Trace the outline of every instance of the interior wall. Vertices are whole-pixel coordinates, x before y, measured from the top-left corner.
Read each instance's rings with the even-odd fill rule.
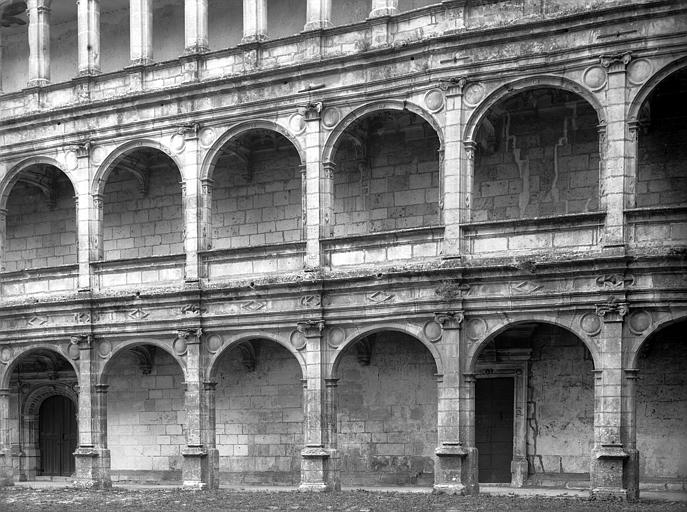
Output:
[[[139,359],[128,350],[119,354],[108,369],[107,416],[108,447],[110,451],[113,481],[129,480],[139,482],[150,481],[181,481],[182,457],[181,453],[186,444],[185,429],[186,415],[184,403],[184,378],[178,363],[167,353],[156,348],[149,374],[141,367]]]
[[[338,446],[342,485],[434,485],[434,453],[437,443],[437,399],[436,366],[430,353],[418,340],[400,333],[384,332],[376,335],[369,358],[369,365],[360,363],[357,346],[351,347],[342,357],[339,369],[340,378],[337,389],[338,405]]]
[[[302,372],[298,362],[288,350],[271,341],[259,340],[251,343],[255,348],[254,367],[247,363],[238,347],[229,351],[218,360],[216,398],[216,424],[217,446],[220,453],[220,470],[222,482],[236,484],[280,484],[297,485],[300,481],[301,454],[304,428]]]

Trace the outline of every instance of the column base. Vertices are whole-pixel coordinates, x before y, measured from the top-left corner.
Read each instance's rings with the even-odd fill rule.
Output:
[[[183,488],[196,490],[215,489],[219,487],[218,471],[219,459],[219,451],[216,449],[205,449],[201,446],[188,446],[182,453],[183,459],[182,472]]]
[[[316,21],[307,22],[304,27],[303,32],[313,31],[326,29],[334,27],[330,21],[326,20],[318,20]]]
[[[383,8],[373,9],[369,14],[368,19],[375,18],[393,16],[398,14],[399,12],[398,8],[385,7]]]
[[[263,42],[267,40],[267,35],[265,34],[253,34],[251,35],[243,36],[239,44],[242,45],[258,43]]]
[[[632,500],[632,490],[626,487],[627,483],[626,472],[630,455],[620,444],[603,444],[599,447],[595,447],[592,451],[592,458],[590,466],[591,488],[590,492],[591,496],[597,499],[608,500]]]
[[[305,448],[301,452],[301,481],[298,490],[308,492],[324,492],[340,490],[340,485],[337,465],[338,461],[336,450],[323,448],[318,446],[310,446]]]
[[[528,461],[524,458],[518,458],[512,460],[511,465],[511,476],[512,474],[511,485],[513,487],[523,487],[528,475]]]
[[[78,447],[74,454],[75,458],[75,469],[74,485],[78,487],[97,489],[108,489],[112,487],[110,475],[110,451],[107,449],[102,449],[86,446]]]
[[[4,449],[0,451],[0,487],[10,486],[14,485],[13,472],[13,463],[10,449]]]
[[[460,442],[445,442],[435,449],[435,483],[433,487],[434,491],[438,493],[443,493],[461,495],[477,494],[479,491],[477,480],[472,478],[472,472],[470,469],[472,462],[472,455],[477,453],[475,448],[464,448]]]
[[[46,78],[33,78],[35,79],[30,79],[27,83],[27,88],[43,87],[49,85],[50,81]]]

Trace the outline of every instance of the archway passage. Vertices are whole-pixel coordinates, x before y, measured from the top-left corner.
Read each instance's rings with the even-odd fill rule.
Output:
[[[181,186],[179,169],[171,158],[158,149],[143,147],[124,154],[115,162],[104,187],[103,196],[103,259],[110,260],[170,255],[183,253],[183,236],[184,230]]]
[[[111,454],[111,473],[113,481],[130,481],[135,482],[156,481],[181,482],[182,451],[186,445],[186,415],[183,371],[178,362],[167,351],[149,344],[135,345],[118,353],[108,363],[103,379],[109,386],[107,392],[107,444]]]
[[[225,144],[215,163],[212,176],[214,183],[212,206],[212,247],[216,249],[228,249],[287,243],[302,240],[303,222],[301,160],[295,146],[283,135],[275,131],[264,129],[252,129],[237,136]]]
[[[436,226],[441,223],[439,206],[440,184],[439,138],[431,125],[421,117],[409,111],[383,110],[367,114],[349,126],[341,136],[333,155],[333,161],[335,165],[333,203],[334,219],[333,236],[340,237],[413,228]]]
[[[640,455],[639,469],[642,488],[671,489],[684,489],[687,485],[687,342],[684,334],[687,327],[687,318],[677,323],[659,330],[644,343],[637,360],[638,378],[636,401],[637,445]]]
[[[562,328],[549,324],[525,322],[513,325],[496,336],[483,347],[476,362],[475,440],[479,455],[479,481],[483,483],[506,483],[518,486],[526,485],[564,485],[588,488],[590,454],[593,442],[594,400],[593,362],[587,347],[572,333]]]
[[[594,108],[580,96],[563,90],[548,87],[530,89],[511,96],[493,106],[479,123],[474,136],[477,147],[473,178],[471,215],[472,221],[485,221],[530,218],[597,211],[599,207],[599,153],[598,118]]]
[[[76,236],[77,238],[75,195],[72,183],[66,175],[56,167],[48,164],[35,164],[21,171],[9,192],[6,202],[7,214],[5,251],[3,257],[4,271],[12,271],[72,265],[77,263]]]
[[[661,82],[642,105],[639,115],[638,156],[636,191],[636,206],[641,207],[687,205],[687,127],[687,105],[684,99],[687,95],[687,67],[672,74]]]
[[[437,443],[437,398],[436,365],[430,352],[416,339],[403,333],[385,331],[367,336],[349,347],[342,355],[338,368],[340,379],[338,385],[337,443],[340,455],[341,485],[408,485],[431,486],[434,482],[434,453]]]
[[[67,397],[58,395],[46,399],[41,405],[39,413],[39,447],[41,456],[38,474],[44,476],[69,476],[75,471],[74,453],[77,446],[78,434],[75,403]]]
[[[274,485],[296,485],[300,482],[301,452],[303,445],[304,421],[302,371],[297,359],[284,347],[273,341],[262,339],[256,339],[243,342],[227,350],[218,360],[213,372],[217,382],[216,395],[216,443],[220,454],[219,467],[221,482],[233,484]]]
[[[11,364],[9,378],[9,417],[10,441],[13,447],[14,478],[18,480],[34,480],[38,476],[68,476],[74,473],[74,452],[78,443],[77,410],[78,396],[76,390],[78,381],[74,368],[67,359],[57,352],[46,348],[28,350]]]

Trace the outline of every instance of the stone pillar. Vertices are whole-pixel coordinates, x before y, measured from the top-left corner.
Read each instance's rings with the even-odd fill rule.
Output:
[[[321,228],[320,233],[322,237],[326,238],[334,236],[334,225],[335,221],[334,206],[334,180],[336,168],[336,164],[330,161],[322,163],[322,174],[320,182],[320,207],[321,211],[320,224]]]
[[[636,183],[638,175],[639,134],[640,124],[638,120],[632,120],[627,123],[629,137],[626,154],[627,168],[627,173],[625,185],[625,190],[627,207],[632,208],[637,206],[636,201]]]
[[[446,124],[444,132],[444,150],[443,164],[440,168],[443,178],[442,202],[443,208],[443,223],[445,227],[443,247],[443,258],[460,258],[460,223],[469,220],[469,214],[466,218],[466,208],[465,185],[469,178],[462,175],[467,163],[462,156],[463,145],[462,141],[463,123],[462,119],[463,103],[463,89],[466,82],[465,79],[459,79],[446,86]]]
[[[94,212],[90,195],[90,143],[77,147],[77,169],[74,175],[76,218],[78,247],[77,260],[79,269],[78,280],[78,290],[85,291],[92,289],[90,261],[92,256],[91,241],[91,225]]]
[[[44,86],[48,84],[50,79],[50,8],[45,5],[44,0],[28,0],[27,7],[29,22],[28,30],[29,52],[29,74],[28,87]]]
[[[99,0],[77,0],[78,16],[78,72],[79,76],[88,76],[95,75],[100,73],[100,15]]]
[[[398,0],[372,0],[372,7],[368,18],[374,18],[378,17],[391,16],[398,14]]]
[[[152,4],[152,0],[130,0],[129,4],[130,8],[130,60],[132,66],[145,65],[151,63],[153,59],[153,51],[152,38],[153,32],[152,23],[153,19]]]
[[[77,336],[72,338],[72,343],[78,344],[79,354],[78,364],[79,370],[79,388],[78,409],[79,443],[75,455],[76,470],[74,484],[81,487],[98,488],[111,488],[110,469],[110,455],[106,445],[106,432],[101,431],[106,428],[106,405],[104,392],[99,393],[96,385],[97,377],[97,362],[93,355],[92,336]]]
[[[13,469],[11,449],[9,410],[10,391],[7,387],[0,389],[0,487],[13,485]]]
[[[5,271],[5,258],[6,236],[6,228],[7,208],[0,208],[0,271]]]
[[[212,249],[212,197],[214,185],[214,180],[208,178],[201,180],[200,213],[200,231],[199,250],[208,250]]]
[[[463,479],[464,475],[463,465],[469,452],[463,445],[460,427],[461,420],[460,385],[461,374],[460,369],[460,329],[463,319],[463,311],[448,311],[435,314],[435,321],[440,327],[442,343],[444,350],[444,375],[437,375],[438,387],[438,415],[437,419],[438,441],[438,446],[435,451],[435,480],[434,487],[436,491],[454,494],[470,494],[476,491],[472,482],[465,483]]]
[[[325,387],[322,370],[324,366],[323,361],[323,338],[322,333],[324,326],[324,320],[307,320],[298,323],[297,330],[306,340],[306,369],[304,395],[305,423],[305,446],[302,452],[300,490],[311,491],[321,491],[336,490],[340,487],[336,465],[336,451],[330,443],[329,436],[332,430],[332,420],[329,416],[335,411],[333,386]]]
[[[243,0],[243,37],[240,43],[245,44],[263,41],[267,39],[267,4],[266,0]]]
[[[623,253],[625,244],[624,221],[624,209],[627,205],[626,184],[629,173],[626,150],[630,142],[628,129],[625,118],[626,102],[626,67],[632,58],[629,52],[624,54],[601,57],[601,65],[607,69],[608,76],[607,83],[607,94],[605,136],[600,136],[602,171],[600,180],[601,202],[606,212],[606,220],[602,244],[602,248],[607,251]]]
[[[636,419],[636,389],[639,369],[624,369],[624,384],[622,392],[623,397],[622,406],[622,419],[621,438],[626,451],[628,455],[623,472],[623,488],[627,490],[627,499],[633,501],[639,499],[639,459],[640,455],[637,448],[636,437],[637,424]]]
[[[622,425],[622,395],[623,381],[622,356],[622,336],[623,320],[628,311],[626,303],[611,300],[607,303],[597,305],[597,313],[602,320],[602,329],[598,336],[600,360],[599,367],[595,370],[594,445],[590,467],[591,495],[598,498],[630,498],[627,487],[626,474],[629,455],[623,444]]]
[[[320,267],[322,263],[320,244],[320,227],[322,223],[321,218],[325,213],[321,208],[321,149],[321,134],[320,129],[321,113],[323,107],[321,103],[311,103],[304,108],[304,115],[306,124],[305,143],[305,202],[304,221],[306,248],[305,269],[315,269]]]
[[[183,151],[182,156],[184,169],[180,169],[182,177],[182,193],[184,224],[184,246],[186,258],[185,269],[185,282],[196,282],[199,278],[199,242],[202,237],[199,211],[202,191],[199,174],[200,170],[200,147],[198,133],[201,126],[197,123],[189,126],[180,127],[176,137],[183,137]]]
[[[330,20],[331,18],[331,0],[307,0],[307,20],[303,31],[319,30],[331,27],[333,26]]]
[[[3,59],[4,43],[3,45],[4,37],[3,39],[2,31],[0,31],[0,70],[2,70],[3,64]],[[2,85],[2,75],[0,72],[0,96],[3,92]]]
[[[175,351],[179,354],[185,354],[186,360],[186,376],[185,405],[187,421],[186,426],[186,437],[187,445],[182,452],[183,459],[182,476],[184,487],[198,489],[212,489],[218,487],[218,467],[219,455],[215,448],[214,435],[214,426],[209,425],[214,416],[214,388],[211,384],[205,385],[203,376],[204,372],[204,357],[201,349],[202,329],[194,330],[180,330],[174,343]],[[213,438],[209,446],[211,436]]]
[[[460,423],[459,427],[460,437],[464,448],[467,453],[463,459],[461,470],[461,480],[467,491],[473,494],[479,493],[478,474],[478,451],[476,447],[475,436],[475,391],[476,375],[473,373],[463,373],[460,392]],[[461,344],[465,345],[465,340]]]
[[[185,0],[185,54],[203,53],[209,51],[208,32],[208,0]]]

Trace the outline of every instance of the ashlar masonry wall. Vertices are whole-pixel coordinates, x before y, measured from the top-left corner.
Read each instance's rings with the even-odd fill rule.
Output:
[[[439,225],[439,139],[431,126],[414,113],[381,112],[367,116],[347,129],[354,138],[344,137],[334,156],[335,169],[334,186],[334,212],[335,216],[334,235],[340,237],[411,228]]]
[[[436,418],[437,414],[437,396],[436,367],[431,355],[417,340],[399,333],[385,332],[367,338],[371,344],[369,350],[360,344],[351,347],[342,357],[339,369],[338,398],[338,448],[340,459],[342,485],[433,485],[433,457],[437,442]]]
[[[303,390],[301,369],[293,355],[276,343],[264,340],[257,340],[242,348],[237,347],[224,354],[218,362],[216,373],[216,428],[217,444],[220,454],[220,472],[222,482],[241,484],[280,484],[297,485],[300,481],[301,451],[303,447]]]
[[[576,95],[559,90],[547,89],[534,89],[517,95],[495,106],[480,124],[476,136],[478,147],[474,172],[472,221],[485,221],[540,217],[594,211],[599,209],[599,144],[596,113],[590,105]]]
[[[48,171],[45,177],[53,177],[51,199],[37,187],[21,181],[17,182],[12,189],[7,201],[6,240],[6,251],[4,255],[4,271],[12,271],[26,269],[52,267],[77,263],[76,233],[76,207],[74,199],[74,191],[70,181],[63,173],[53,169]],[[50,205],[48,200],[54,200],[54,204]]]
[[[253,150],[242,144],[243,137],[235,146],[241,158],[232,153],[226,153],[218,162],[213,173],[214,182],[212,208],[212,246],[215,250],[299,241],[302,237],[302,181],[300,167],[300,159],[296,150],[283,136],[272,132],[269,137],[274,137],[276,147]]]
[[[168,354],[160,349],[154,349],[151,368],[142,367],[139,358],[132,353],[126,351],[116,356],[108,371],[107,419],[108,447],[111,451],[111,459],[113,480],[150,481],[181,481],[182,451],[186,444],[185,429],[186,414],[184,404],[184,378],[178,363]]]
[[[139,183],[130,172],[115,169],[109,176],[104,192],[103,234],[104,259],[109,260],[177,254],[183,253],[183,238],[182,197],[179,173],[173,166],[163,168],[154,168],[149,171],[149,184],[147,193],[141,194]]]
[[[638,360],[639,378],[637,385],[637,446],[640,453],[640,481],[644,483],[664,485],[671,489],[687,490],[687,344],[684,337],[685,323],[683,322],[656,335],[643,349]]]

